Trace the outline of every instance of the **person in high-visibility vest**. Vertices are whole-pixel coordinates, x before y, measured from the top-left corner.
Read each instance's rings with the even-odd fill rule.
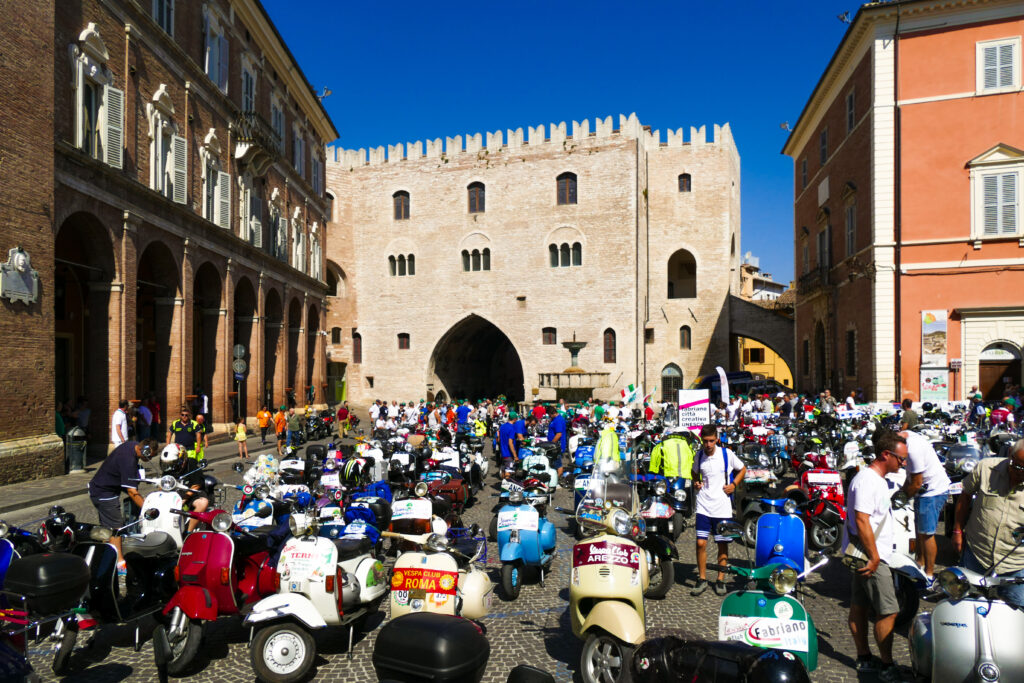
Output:
[[[692,448],[685,438],[679,437],[669,437],[656,445],[652,451],[649,468],[650,473],[661,474],[666,477],[680,477],[691,480],[694,453]]]
[[[595,448],[593,461],[595,465],[602,460],[609,460],[618,461],[623,459],[619,447],[619,438],[613,424],[608,424],[602,431]]]

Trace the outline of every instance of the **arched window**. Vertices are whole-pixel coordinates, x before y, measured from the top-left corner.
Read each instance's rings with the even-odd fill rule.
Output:
[[[688,250],[682,249],[673,253],[669,260],[667,274],[669,299],[686,298],[695,298],[697,294],[696,273],[696,264],[694,256]]]
[[[557,330],[553,327],[546,327],[542,329],[542,343],[545,345],[555,345],[557,342]]]
[[[609,328],[604,331],[603,338],[604,362],[607,363],[616,363],[616,334],[614,330]]]
[[[462,268],[464,272],[470,271],[470,254],[468,250],[464,250],[461,252],[462,258]]]
[[[680,368],[674,364],[669,364],[661,371],[662,397],[662,402],[667,402],[676,403],[678,400],[678,391],[683,388],[683,377]]]
[[[341,335],[342,329],[339,327],[334,327],[331,331],[331,344],[341,344]]]
[[[352,364],[361,364],[362,360],[362,339],[360,334],[353,329],[352,336]]]
[[[577,242],[572,245],[572,254],[571,254],[573,266],[582,266],[582,247],[581,243]]]
[[[489,248],[484,248],[482,252],[482,270],[486,271],[490,271],[490,252]]]
[[[559,250],[560,256],[560,267],[570,267],[570,246],[566,243],[562,243]]]
[[[468,187],[468,206],[469,213],[481,213],[485,211],[485,187],[483,183],[479,182],[473,182]]]
[[[391,276],[397,276],[397,264],[396,259],[393,255],[388,257],[389,267],[389,271]]]
[[[554,244],[549,244],[549,251],[550,267],[558,267],[559,263],[559,256],[558,247]]]
[[[397,336],[399,350],[408,350],[410,347],[410,335],[407,333],[399,333]]]
[[[410,213],[410,194],[406,191],[398,191],[393,194],[394,220],[401,220],[409,219]]]
[[[481,270],[481,255],[479,250],[473,249],[471,256],[472,270],[477,271]]]
[[[413,254],[409,254],[407,258],[408,271],[408,275],[412,276],[415,275],[415,258]]]
[[[574,173],[566,172],[557,176],[557,205],[577,204],[577,177]]]
[[[687,193],[691,192],[691,176],[687,173],[683,173],[678,176],[678,186],[679,192],[683,193]]]
[[[690,350],[692,342],[691,335],[691,328],[686,325],[680,327],[680,348],[684,350]]]
[[[397,261],[397,276],[406,276],[406,259],[405,255],[399,255]]]

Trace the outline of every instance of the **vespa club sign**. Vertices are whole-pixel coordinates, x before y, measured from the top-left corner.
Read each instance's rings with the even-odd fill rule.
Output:
[[[394,570],[391,582],[392,591],[422,591],[428,593],[438,593],[448,595],[455,595],[457,591],[457,582],[458,576],[457,572],[435,570],[415,568],[402,568]]]
[[[719,639],[739,641],[757,647],[788,650],[802,652],[808,652],[808,626],[806,620],[793,620],[780,618],[723,616],[719,622]]]
[[[577,567],[598,564],[605,564],[622,566],[635,570],[640,570],[640,552],[638,547],[603,541],[586,544],[576,544],[573,549],[573,568]]]

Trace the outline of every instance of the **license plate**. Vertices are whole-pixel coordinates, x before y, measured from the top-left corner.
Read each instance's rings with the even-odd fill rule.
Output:
[[[301,582],[291,581],[293,582],[289,582],[289,592],[301,592]]]
[[[954,482],[956,483],[951,483],[948,489],[948,493],[951,495],[959,495],[963,490],[963,486],[962,482]]]

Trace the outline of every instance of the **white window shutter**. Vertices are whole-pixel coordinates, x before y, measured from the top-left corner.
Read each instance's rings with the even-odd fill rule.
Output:
[[[999,234],[999,176],[995,175],[983,176],[983,234],[987,236]]]
[[[1008,173],[1001,176],[1002,184],[1000,196],[1001,210],[1001,232],[1005,234],[1016,234],[1017,230],[1017,177],[1015,173]]]
[[[229,173],[217,171],[217,223],[221,228],[230,229],[230,215],[231,181]]]
[[[998,46],[998,75],[997,77],[998,87],[1005,87],[1012,86],[1014,82],[1014,49],[1015,45],[1011,43]]]
[[[984,89],[989,89],[998,87],[999,83],[998,72],[998,46],[992,46],[990,47],[985,47],[983,51],[983,85]]]
[[[171,141],[171,145],[173,169],[173,201],[180,204],[185,204],[187,200],[187,144],[185,138],[173,134]]]
[[[287,260],[288,244],[288,218],[281,218],[280,223],[278,243],[280,251],[277,255],[280,260]]]
[[[222,91],[227,91],[228,69],[228,63],[229,47],[226,35],[222,34],[218,38],[219,48],[218,81],[218,85]]]
[[[104,96],[105,122],[105,134],[103,139],[105,160],[108,165],[119,169],[123,168],[123,124],[125,95],[123,91],[108,85],[106,85]]]
[[[252,232],[252,245],[259,248],[263,247],[262,203],[259,197],[253,196],[251,200]]]

